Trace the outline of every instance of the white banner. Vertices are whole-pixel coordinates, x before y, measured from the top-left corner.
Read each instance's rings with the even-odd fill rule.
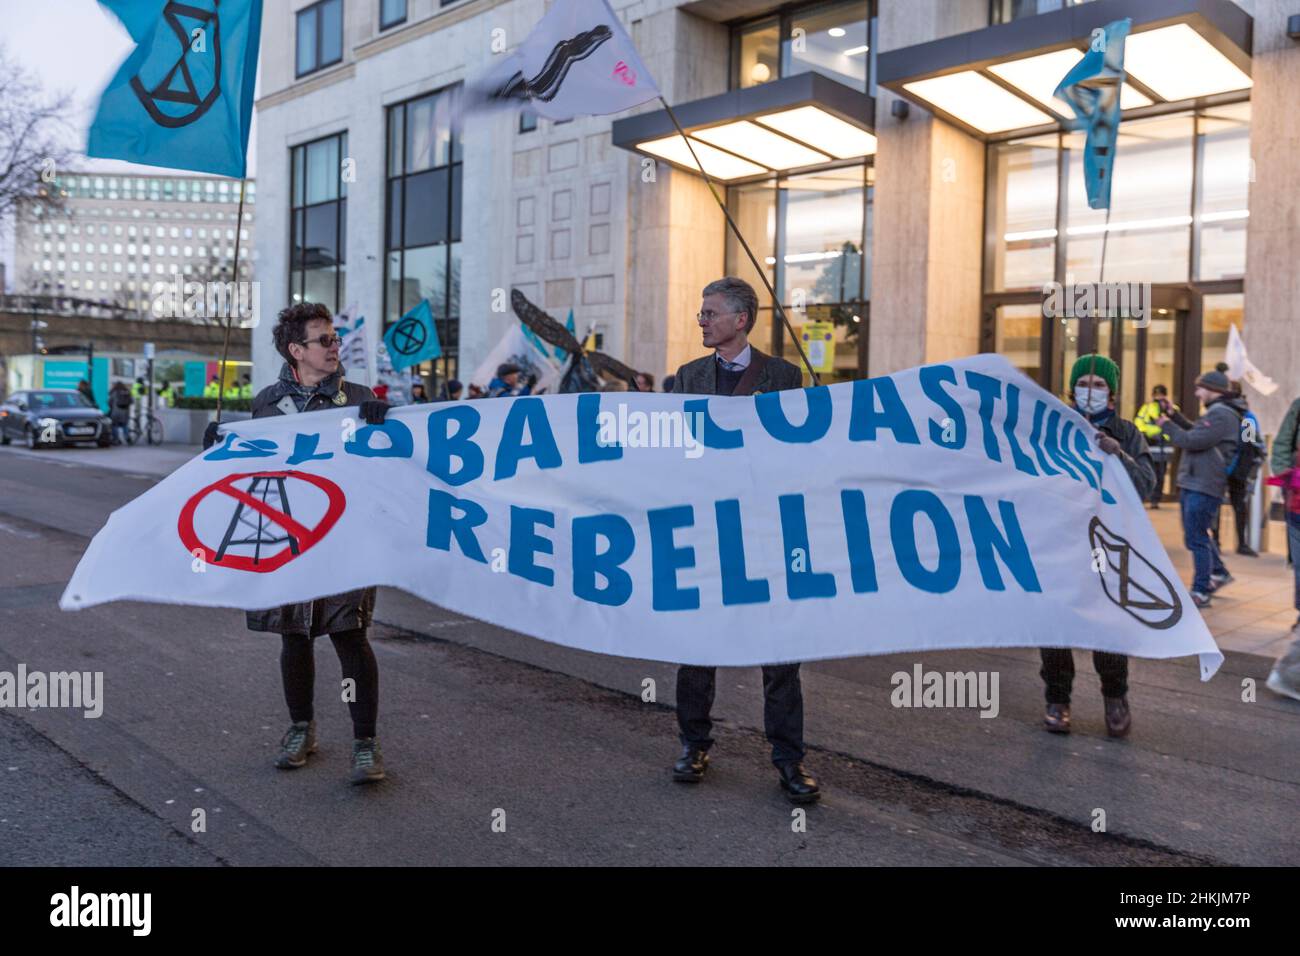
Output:
[[[602,653],[695,664],[735,665],[967,647],[1074,646],[1158,658],[1197,654],[1206,680],[1223,658],[1190,600],[1119,461],[1098,450],[1088,423],[995,355],[983,355],[870,380],[750,397],[699,397],[651,393],[580,394],[412,406],[392,410],[383,426],[361,426],[351,408],[233,424],[224,441],[115,513],[88,548],[61,600],[65,610],[125,599],[255,609],[376,585],[399,587],[446,608],[565,645]]]
[[[531,394],[541,394],[557,387],[561,381],[562,370],[525,335],[521,322],[513,321],[506,330],[501,339],[471,376],[468,382],[486,390],[501,365],[509,363],[518,365],[521,369],[521,383],[535,376],[537,380]]]

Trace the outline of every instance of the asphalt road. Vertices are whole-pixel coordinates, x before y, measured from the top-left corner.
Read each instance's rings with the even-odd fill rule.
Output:
[[[0,865],[642,864],[1067,865],[1295,864],[1300,861],[1300,766],[1296,745],[1300,707],[1262,690],[1269,660],[1232,653],[1214,682],[1200,684],[1192,660],[1133,662],[1135,731],[1125,742],[1105,738],[1096,678],[1080,653],[1075,734],[1063,739],[1040,731],[1041,689],[1034,650],[899,655],[806,665],[808,764],[821,778],[827,796],[800,821],[777,787],[763,738],[758,670],[726,668],[719,676],[717,745],[708,781],[697,787],[674,785],[667,771],[676,753],[671,666],[577,652],[461,617],[396,591],[381,591],[373,639],[381,673],[380,732],[390,778],[375,788],[353,788],[345,782],[351,740],[337,662],[326,641],[317,653],[317,709],[322,749],[304,770],[275,771],[270,761],[288,721],[279,689],[277,640],[244,630],[242,612],[128,603],[63,614],[56,602],[81,553],[112,510],[146,490],[156,479],[8,448],[0,450],[0,671],[102,670],[105,702],[101,718],[61,709],[0,709]],[[974,710],[894,708],[890,675],[919,661],[928,669],[998,671],[1001,691],[1000,716],[982,720]],[[1241,701],[1242,679],[1260,684],[1258,701]],[[655,680],[657,702],[642,701],[644,679]],[[1106,812],[1106,832],[1092,830],[1099,809]]]

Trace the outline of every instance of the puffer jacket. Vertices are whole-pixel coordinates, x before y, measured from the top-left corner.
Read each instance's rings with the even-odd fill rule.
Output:
[[[1193,424],[1179,412],[1172,417],[1166,427],[1166,432],[1172,444],[1183,451],[1176,484],[1181,489],[1198,492],[1217,498],[1223,495],[1227,482],[1227,468],[1237,449],[1245,406],[1240,400],[1229,395],[1209,402],[1203,415]]]
[[[247,629],[293,635],[315,636],[368,627],[372,621],[377,589],[369,587],[301,603],[247,612]],[[340,403],[321,394],[313,394],[300,413],[306,413],[344,406],[355,406],[375,397],[368,387],[341,380],[340,391],[346,399]],[[258,418],[286,414],[276,403],[284,396],[276,384],[261,390],[251,403],[252,418]]]

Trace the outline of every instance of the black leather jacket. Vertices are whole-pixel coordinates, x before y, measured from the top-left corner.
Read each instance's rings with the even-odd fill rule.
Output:
[[[307,602],[247,612],[247,629],[284,634],[314,636],[368,627],[372,620],[377,589],[369,587]],[[252,418],[258,418],[285,414],[272,399],[277,390],[274,384],[258,393],[251,404]],[[346,398],[344,405],[355,406],[375,397],[370,388],[343,380],[340,387]],[[301,413],[324,410],[341,406],[322,395],[316,393],[308,401]]]

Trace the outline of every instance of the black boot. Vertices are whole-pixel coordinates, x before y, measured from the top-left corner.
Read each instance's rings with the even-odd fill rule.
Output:
[[[681,755],[673,767],[673,778],[678,782],[697,783],[703,779],[708,766],[709,757],[707,752],[688,745],[684,747]]]
[[[820,788],[815,778],[805,770],[801,763],[791,763],[778,766],[781,787],[786,791],[789,800],[796,804],[805,804],[817,801],[820,796]]]

